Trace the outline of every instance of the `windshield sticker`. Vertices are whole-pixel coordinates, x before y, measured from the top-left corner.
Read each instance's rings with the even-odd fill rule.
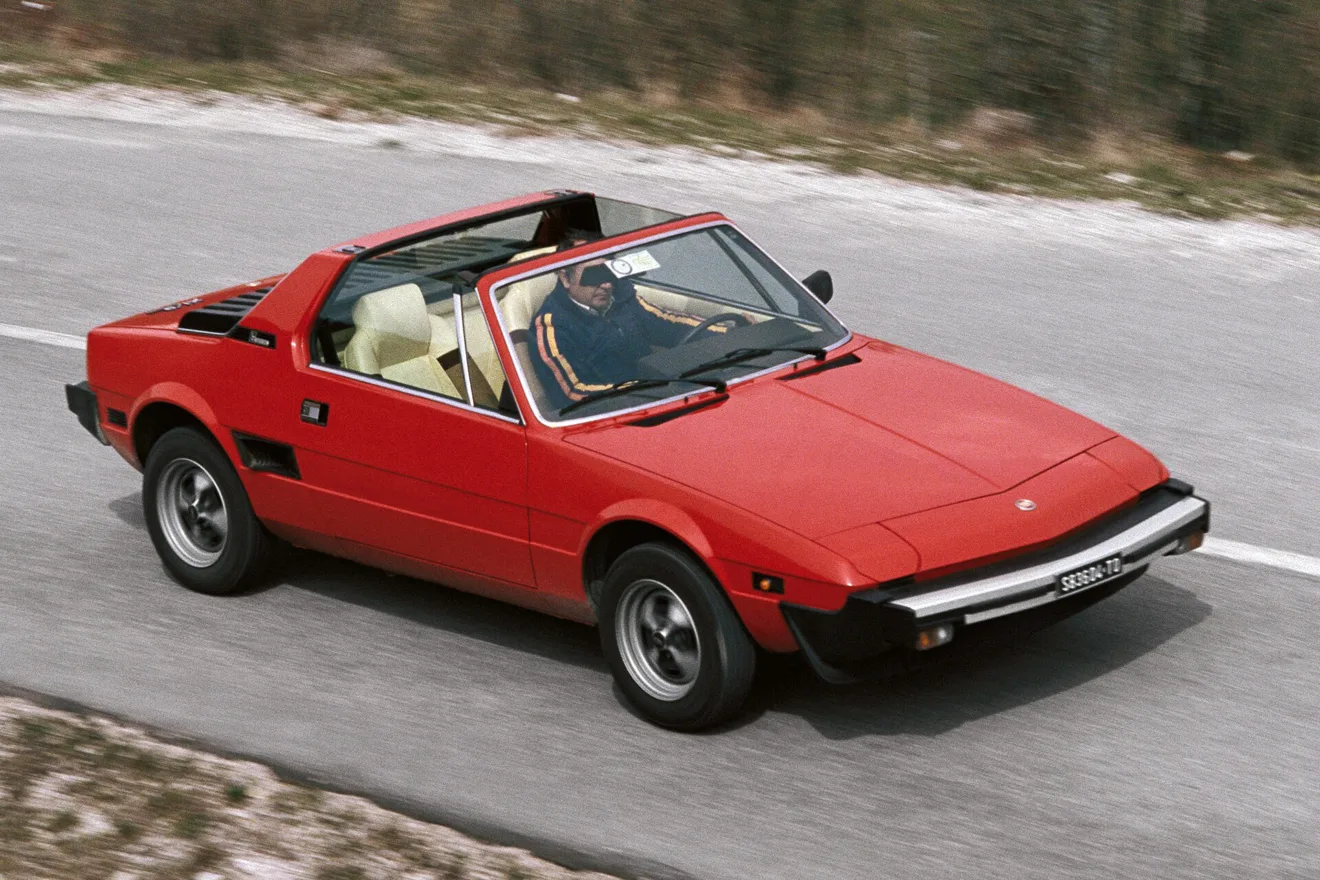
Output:
[[[660,265],[648,251],[644,250],[612,259],[606,265],[617,278],[622,278],[660,268]]]

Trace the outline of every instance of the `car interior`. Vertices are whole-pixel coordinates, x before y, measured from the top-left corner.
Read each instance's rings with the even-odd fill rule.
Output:
[[[516,416],[517,409],[474,287],[477,277],[489,269],[554,250],[571,227],[599,236],[600,223],[592,196],[576,195],[509,216],[498,217],[358,259],[347,271],[318,318],[315,331],[315,356],[323,363]],[[468,354],[466,383],[460,357],[460,331]],[[455,295],[459,297],[460,311],[455,314]]]
[[[476,280],[484,271],[554,251],[565,240],[580,235],[589,239],[618,234],[677,217],[672,213],[574,194],[544,206],[448,232],[358,259],[346,272],[319,315],[314,332],[314,355],[323,363],[515,416],[518,411],[475,288]],[[546,410],[545,397],[530,363],[527,330],[557,280],[552,272],[508,284],[496,291],[496,303],[539,410]],[[658,288],[637,286],[653,304],[707,318],[722,311],[721,305]],[[460,359],[459,333],[463,333],[467,356],[467,383]],[[460,312],[455,314],[455,293],[459,296]]]

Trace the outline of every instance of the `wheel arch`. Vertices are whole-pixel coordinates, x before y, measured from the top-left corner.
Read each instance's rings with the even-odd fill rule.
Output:
[[[670,511],[670,517],[659,511],[638,509],[628,505],[607,512],[608,516],[592,531],[581,554],[583,586],[594,613],[597,609],[600,587],[609,568],[618,557],[631,548],[649,542],[668,543],[688,552],[722,588],[727,589],[715,566],[717,562],[706,537],[691,518],[677,511]]]
[[[214,415],[202,399],[188,388],[154,387],[138,406],[132,416],[130,431],[133,451],[139,467],[145,466],[146,459],[153,445],[168,431],[177,427],[191,426],[199,429],[225,449],[225,445],[214,425],[216,424]]]

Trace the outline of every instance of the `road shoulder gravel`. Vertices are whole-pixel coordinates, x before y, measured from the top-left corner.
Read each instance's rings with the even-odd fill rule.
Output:
[[[220,756],[98,715],[56,710],[20,697],[0,695],[0,877],[114,878],[121,880],[180,877],[195,880],[368,880],[391,878],[414,880],[611,880],[607,874],[573,872],[517,848],[484,843],[445,826],[427,823],[388,810],[366,799],[287,781],[262,764]]]

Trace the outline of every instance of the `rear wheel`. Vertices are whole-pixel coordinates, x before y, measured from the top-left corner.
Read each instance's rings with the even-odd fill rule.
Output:
[[[209,436],[189,426],[168,430],[151,448],[144,467],[143,499],[145,516],[152,541],[168,572],[183,585],[198,592],[214,595],[229,594],[253,583],[261,574],[270,555],[271,539],[253,513],[242,484],[227,457]]]
[[[602,646],[618,684],[631,703],[650,720],[662,726],[689,731],[716,725],[734,716],[743,705],[755,673],[755,648],[721,588],[689,553],[664,543],[648,543],[628,550],[618,558],[607,573],[601,597],[600,616]]]

